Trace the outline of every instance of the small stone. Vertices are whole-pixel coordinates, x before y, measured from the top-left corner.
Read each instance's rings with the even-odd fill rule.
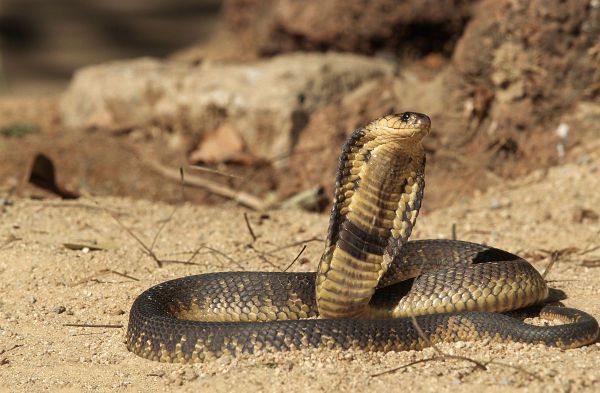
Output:
[[[10,206],[14,205],[14,201],[10,199],[2,198],[0,198],[0,206]]]
[[[116,316],[125,314],[125,311],[118,307],[112,307],[105,311],[106,314]]]
[[[570,127],[568,124],[564,123],[560,123],[556,130],[556,134],[562,139],[567,139],[568,136],[570,131]]]
[[[509,199],[501,200],[496,199],[492,199],[490,202],[490,209],[494,210],[502,208],[510,207],[512,204],[512,203]]]
[[[57,314],[61,314],[65,312],[66,311],[66,307],[62,306],[63,305],[58,305],[53,308],[52,311]]]
[[[579,207],[577,207],[572,214],[572,218],[573,222],[578,223],[582,223],[586,221],[591,222],[597,222],[600,216],[595,210]]]

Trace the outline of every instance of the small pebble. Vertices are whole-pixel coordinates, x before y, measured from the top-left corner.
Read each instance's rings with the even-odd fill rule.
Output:
[[[495,199],[493,199],[490,203],[490,209],[499,209],[501,206],[499,201]]]
[[[586,221],[590,222],[594,222],[600,220],[600,216],[595,210],[579,207],[578,207],[573,210],[572,215],[572,221],[576,223],[582,223]]]
[[[562,139],[567,139],[568,136],[570,131],[570,127],[568,124],[564,123],[560,123],[556,130],[556,134]]]
[[[52,311],[57,314],[61,314],[65,312],[66,310],[66,308],[64,306],[60,305],[53,307]]]
[[[2,198],[0,198],[0,206],[10,206],[14,205],[14,201],[10,199]]]
[[[512,205],[512,201],[508,199],[499,200],[497,199],[492,199],[490,203],[490,209],[495,210],[497,209],[510,207]]]
[[[116,315],[121,315],[125,314],[125,311],[120,308],[116,307],[113,307],[106,310],[106,314],[111,315],[118,316]]]

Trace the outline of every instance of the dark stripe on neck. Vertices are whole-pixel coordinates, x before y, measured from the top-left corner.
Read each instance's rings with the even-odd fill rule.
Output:
[[[369,253],[379,255],[383,255],[384,250],[388,242],[386,238],[375,234],[370,234],[352,222],[347,218],[342,224],[337,244],[340,248],[356,258],[363,260],[367,257],[366,253]]]

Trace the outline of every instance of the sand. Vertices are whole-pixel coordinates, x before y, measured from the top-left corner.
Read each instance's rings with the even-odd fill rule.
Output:
[[[274,210],[265,215],[248,211],[249,220],[257,239],[253,240],[244,222],[244,209],[228,204],[212,207],[181,204],[170,219],[174,206],[154,202],[119,198],[103,198],[72,201],[13,199],[0,205],[0,390],[13,391],[202,391],[289,392],[320,391],[385,392],[396,391],[427,392],[466,391],[491,392],[521,391],[536,392],[600,391],[600,343],[568,351],[522,344],[458,343],[440,345],[438,349],[447,354],[468,357],[487,364],[486,369],[478,369],[473,362],[453,359],[423,362],[383,375],[378,374],[418,360],[435,358],[436,350],[382,354],[310,350],[237,359],[224,358],[212,363],[190,365],[162,364],[142,359],[128,352],[124,343],[129,308],[136,295],[153,284],[184,275],[227,270],[283,270],[306,244],[306,249],[291,271],[314,271],[321,251],[329,217],[292,210]],[[547,267],[553,250],[558,258],[547,278],[551,286],[567,292],[566,305],[582,309],[600,319],[600,220],[593,214],[600,212],[600,154],[593,152],[578,164],[568,164],[528,176],[419,217],[413,238],[449,238],[455,223],[457,238],[497,246],[527,257],[541,272]],[[159,268],[128,232],[113,219],[107,209],[149,246],[161,225],[165,224],[152,249],[159,258],[186,261],[199,246],[210,246],[213,250],[202,249],[191,264],[167,263]],[[98,243],[103,249],[68,249],[64,243]],[[72,327],[65,324],[103,324],[117,327]]]

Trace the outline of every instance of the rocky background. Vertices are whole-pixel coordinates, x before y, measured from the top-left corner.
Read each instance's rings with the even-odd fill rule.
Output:
[[[5,195],[72,198],[82,195],[117,195],[179,201],[179,167],[184,166],[187,183],[199,188],[186,197],[195,202],[218,203],[228,198],[255,209],[286,203],[323,211],[330,199],[338,151],[344,138],[356,128],[387,113],[411,110],[429,114],[433,122],[432,134],[426,140],[429,167],[425,209],[435,209],[513,177],[566,162],[590,162],[583,147],[600,138],[600,2],[593,0],[480,0],[372,0],[286,0],[166,1],[136,2],[57,2],[72,15],[59,30],[47,21],[62,8],[31,0],[19,0],[0,11],[5,73],[5,93],[0,102],[0,191]],[[31,94],[11,96],[11,76],[33,69],[44,75],[69,75],[69,66],[100,58],[116,60],[78,68],[64,90],[56,78],[54,94],[31,98]],[[76,43],[77,52],[65,51],[68,42]],[[18,15],[28,15],[24,25]],[[183,41],[187,47],[175,50]]]

